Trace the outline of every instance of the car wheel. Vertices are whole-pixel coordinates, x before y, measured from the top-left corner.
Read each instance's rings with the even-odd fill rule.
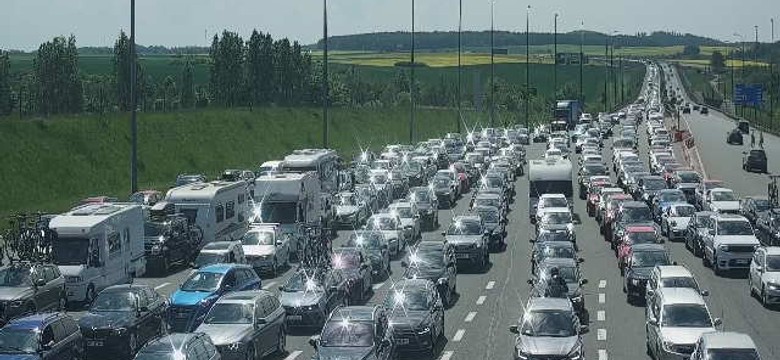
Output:
[[[136,334],[131,332],[129,336],[128,343],[129,354],[134,354],[137,348],[137,338]]]
[[[281,328],[279,332],[277,343],[277,348],[276,352],[279,354],[283,354],[286,353],[286,334],[284,328]]]
[[[253,343],[249,343],[248,345],[247,343],[247,351],[245,354],[245,359],[248,360],[254,360],[256,359],[255,354],[255,346]]]
[[[94,285],[90,284],[87,289],[84,300],[85,305],[89,306],[90,305],[91,305],[94,300],[96,296],[95,292]]]
[[[769,307],[769,300],[768,295],[765,290],[766,289],[762,289],[761,296],[761,302],[764,307]]]
[[[61,293],[59,298],[57,307],[58,311],[63,312],[66,310],[67,306],[67,297],[65,293]]]
[[[715,257],[713,260],[713,264],[712,264],[715,275],[720,276],[722,275],[723,271],[719,264],[718,259]]]
[[[693,252],[692,248],[690,244],[690,240],[688,236],[687,235],[684,239],[684,245],[686,249],[692,253],[694,253]]]

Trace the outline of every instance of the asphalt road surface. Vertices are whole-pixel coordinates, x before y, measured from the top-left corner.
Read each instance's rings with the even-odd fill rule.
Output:
[[[436,359],[511,359],[514,347],[514,336],[507,330],[521,315],[529,293],[530,252],[533,229],[528,219],[528,183],[526,177],[520,177],[515,184],[517,195],[509,213],[508,246],[504,252],[491,254],[491,269],[485,273],[459,272],[458,277],[458,294],[456,304],[445,312],[446,342],[436,355]],[[581,255],[586,261],[581,266],[589,282],[585,287],[585,302],[591,328],[585,335],[586,359],[645,359],[645,320],[644,305],[629,305],[622,290],[622,281],[613,252],[599,234],[596,222],[587,216],[585,202],[575,198],[575,211],[583,222],[575,226]],[[780,359],[780,313],[762,307],[759,302],[749,296],[745,274],[736,274],[726,277],[717,277],[696,258],[686,251],[682,244],[666,242],[674,260],[690,268],[703,288],[711,291],[707,301],[714,316],[723,318],[723,330],[745,332],[754,338],[764,359]],[[747,173],[741,170],[741,151],[746,148],[725,145],[725,132],[734,127],[733,121],[713,110],[709,115],[703,116],[696,113],[685,117],[693,131],[708,177],[721,179],[741,195],[765,194],[767,178],[763,175]],[[275,358],[284,360],[310,359],[314,352],[308,343],[309,333],[288,335],[287,344],[288,353]],[[190,269],[182,269],[174,274],[161,278],[140,278],[136,282],[151,285],[164,295],[170,295],[189,273]],[[392,279],[374,285],[375,292],[368,303],[381,303],[388,288],[403,274],[399,260],[392,261]],[[459,200],[455,209],[438,210],[442,228],[446,228],[452,217],[466,212],[469,194]],[[289,270],[275,278],[264,278],[263,288],[275,292],[293,272]],[[780,149],[780,139],[765,135],[765,147],[770,155]],[[527,148],[527,159],[541,158],[545,144],[535,144]],[[645,160],[647,151],[644,129],[640,128],[640,153]],[[424,233],[424,239],[441,239],[440,230]],[[337,247],[349,232],[344,230],[333,244]],[[609,142],[606,142],[604,156],[609,161]],[[770,162],[770,170],[779,168]]]

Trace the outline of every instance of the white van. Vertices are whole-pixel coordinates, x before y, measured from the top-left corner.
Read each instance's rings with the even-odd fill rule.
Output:
[[[229,241],[240,240],[247,229],[247,225],[249,220],[250,198],[247,191],[246,183],[242,181],[234,182],[215,181],[206,183],[193,183],[170,189],[167,194],[165,200],[174,204],[176,212],[184,215],[190,223],[199,226],[203,232],[203,244],[217,241]]]
[[[83,302],[90,303],[101,290],[112,285],[129,282],[132,277],[145,275],[146,265],[144,254],[144,216],[142,206],[128,203],[106,203],[80,206],[64,214],[54,217],[48,226],[59,235],[53,245],[53,262],[65,276],[68,301]]]

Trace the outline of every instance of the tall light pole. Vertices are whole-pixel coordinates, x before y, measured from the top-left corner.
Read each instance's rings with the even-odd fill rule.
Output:
[[[456,120],[456,128],[458,133],[462,132],[461,131],[461,127],[462,111],[461,107],[462,99],[462,16],[462,10],[463,0],[459,0],[459,10],[458,33],[458,79],[457,102],[457,108],[458,112]]]
[[[494,55],[495,51],[494,46],[494,10],[495,0],[490,0],[491,7],[490,8],[491,16],[490,45],[491,49],[490,50],[491,67],[490,88],[491,99],[490,106],[490,128],[494,127],[495,123],[495,70]]]
[[[584,20],[581,23],[581,32],[579,62],[579,99],[581,103],[580,106],[584,105],[583,88],[583,69],[584,55],[583,51],[584,35]]]
[[[328,60],[328,28],[327,5],[327,0],[323,0],[323,35],[324,47],[323,70],[322,99],[323,113],[322,111],[323,121],[323,148],[328,148],[329,144],[329,83]]]
[[[415,130],[415,0],[411,0],[411,4],[412,8],[411,9],[411,59],[410,70],[411,74],[410,79],[410,144],[414,144]]]
[[[740,40],[740,60],[741,64],[740,73],[740,81],[744,81],[744,71],[745,63],[744,54],[745,50],[744,45],[744,40],[741,34],[737,33],[734,33],[734,36]],[[744,105],[740,105],[740,115],[743,116],[744,114]],[[735,111],[736,113],[736,108]]]
[[[555,12],[554,17],[554,52],[553,56],[554,64],[554,71],[553,73],[554,77],[553,96],[554,100],[557,95],[557,34],[557,25],[559,14]]]
[[[769,100],[770,104],[769,109],[769,125],[770,129],[773,129],[774,111],[774,101],[773,97],[775,94],[775,89],[776,85],[774,79],[775,79],[774,74],[773,62],[774,60],[772,55],[770,55],[769,68],[770,66],[770,85],[771,87],[768,93]],[[771,27],[770,44],[774,45],[774,18],[770,18]]]
[[[137,127],[137,112],[136,83],[136,70],[137,72],[135,37],[135,0],[131,0],[131,24],[130,47],[130,59],[129,63],[130,69],[130,91],[131,123],[131,194],[136,192],[138,188],[137,147],[138,138]]]
[[[610,36],[611,42],[610,56],[610,60],[609,65],[612,78],[613,90],[613,101],[616,105],[618,100],[617,93],[617,76],[616,72],[614,68],[614,56],[615,40],[613,36],[616,32],[614,30]]]
[[[604,86],[604,112],[607,113],[609,112],[608,103],[609,105],[608,98],[608,92],[609,72],[608,65],[609,65],[608,61],[609,53],[609,38],[610,36],[607,32],[605,35],[605,50],[604,67],[605,71]]]
[[[530,93],[530,74],[529,70],[530,66],[530,50],[529,46],[530,38],[530,13],[531,7],[529,4],[527,7],[526,22],[526,80],[525,85],[526,89],[525,114],[525,120],[526,128],[528,128],[530,123],[529,111],[531,91]]]

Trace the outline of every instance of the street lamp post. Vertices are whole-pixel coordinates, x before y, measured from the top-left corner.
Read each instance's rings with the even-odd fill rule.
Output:
[[[491,100],[490,103],[490,126],[491,128],[495,126],[495,70],[494,55],[495,51],[494,44],[494,10],[495,0],[490,1],[491,6],[490,9],[491,15],[490,46],[491,47],[490,52],[491,65],[490,88]]]
[[[554,17],[554,51],[553,55],[554,67],[554,71],[553,73],[554,77],[553,96],[554,100],[557,95],[557,34],[557,26],[559,14],[555,12]]]
[[[608,70],[609,45],[609,36],[608,32],[605,36],[605,49],[604,66],[605,70],[604,87],[604,112],[607,113],[609,112],[608,104],[609,106],[608,95],[609,69]]]
[[[137,110],[136,83],[137,71],[135,41],[135,0],[131,0],[131,24],[130,47],[130,59],[129,63],[130,69],[130,96],[131,118],[131,194],[137,192],[138,187],[137,145],[138,140],[137,125]]]
[[[583,51],[584,35],[584,20],[581,23],[581,32],[579,62],[579,99],[582,106],[584,102],[583,91],[583,67],[584,55]]]
[[[411,45],[410,84],[410,131],[409,135],[410,139],[410,144],[414,145],[415,131],[415,0],[411,0],[411,5]]]
[[[461,110],[462,102],[462,10],[463,0],[459,0],[459,11],[458,34],[458,79],[457,102],[457,108],[458,112],[456,120],[456,125],[457,133],[461,133],[462,108]]]
[[[525,118],[526,128],[528,128],[530,123],[529,111],[531,91],[530,93],[530,73],[529,69],[530,65],[530,50],[529,46],[530,34],[530,14],[531,6],[527,5],[526,24],[526,82],[525,86],[526,90],[525,109]]]
[[[323,123],[323,148],[328,148],[329,144],[329,83],[328,60],[328,28],[327,5],[327,0],[323,0],[323,51],[324,49],[323,58],[323,71],[322,98],[323,113],[322,111]]]

